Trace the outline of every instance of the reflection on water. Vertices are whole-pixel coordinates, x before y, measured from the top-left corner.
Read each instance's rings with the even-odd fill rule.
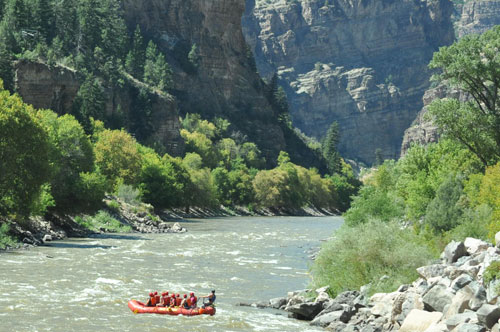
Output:
[[[71,239],[30,250],[0,254],[0,331],[182,331],[322,331],[303,322],[286,318],[280,311],[236,306],[238,302],[256,302],[285,295],[287,291],[305,288],[308,283],[308,255],[342,223],[341,218],[281,217],[213,218],[185,224],[190,232],[183,234],[151,234],[101,235],[85,239]],[[185,317],[156,315],[134,315],[127,307],[128,299],[144,300],[150,291],[172,291],[183,293],[193,291],[200,295],[206,295],[213,288],[217,290],[217,313],[214,317],[206,316]]]

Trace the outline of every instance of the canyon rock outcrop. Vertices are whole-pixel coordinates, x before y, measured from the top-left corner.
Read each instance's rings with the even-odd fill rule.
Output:
[[[430,73],[427,68],[428,63],[439,46],[450,44],[455,38],[451,21],[452,3],[447,0],[414,1],[410,0],[397,1],[335,0],[284,1],[247,0],[247,9],[243,21],[245,37],[254,51],[259,72],[267,79],[277,72],[289,98],[294,124],[305,133],[317,137],[322,137],[333,121],[338,121],[341,135],[339,150],[343,156],[369,163],[375,161],[375,150],[381,149],[383,158],[395,158],[399,156],[403,134],[415,118],[422,106],[422,97],[429,84]]]

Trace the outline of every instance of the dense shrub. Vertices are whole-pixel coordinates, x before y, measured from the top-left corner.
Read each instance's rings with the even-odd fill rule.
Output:
[[[435,197],[428,206],[426,211],[425,222],[431,226],[435,231],[448,231],[455,227],[459,224],[463,213],[463,209],[459,202],[459,200],[462,194],[463,190],[462,182],[460,178],[451,174],[440,186],[438,189]]]
[[[89,230],[99,232],[99,231],[112,232],[130,232],[133,230],[130,226],[122,224],[120,221],[112,217],[108,212],[104,211],[100,211],[94,216],[76,217],[75,220],[81,225]]]
[[[370,292],[385,292],[394,291],[399,285],[412,282],[417,276],[415,269],[420,266],[425,265],[433,255],[426,246],[419,244],[419,238],[410,230],[401,228],[400,224],[392,222],[371,221],[355,227],[344,226],[334,233],[334,238],[323,245],[311,269],[313,277],[313,287],[320,287],[329,285],[334,295],[346,290],[356,290],[367,284],[371,284]]]
[[[8,235],[9,227],[7,223],[0,221],[0,249],[4,249],[7,247],[14,247],[17,243],[15,239]]]

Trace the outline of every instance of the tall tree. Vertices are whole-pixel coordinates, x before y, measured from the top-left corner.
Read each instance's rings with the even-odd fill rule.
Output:
[[[497,26],[481,35],[469,35],[448,47],[443,47],[435,54],[429,66],[433,69],[437,69],[441,72],[434,76],[435,80],[459,89],[471,96],[471,100],[466,102],[448,99],[434,102],[429,108],[429,114],[434,117],[436,123],[445,134],[459,141],[479,157],[485,165],[491,165],[500,159],[500,59],[499,55],[500,41],[500,26]]]
[[[335,120],[330,126],[324,139],[322,143],[322,150],[323,156],[326,160],[328,169],[331,174],[340,173],[341,169],[342,169],[341,158],[337,150],[337,148],[339,141],[339,128],[338,124]]]
[[[146,58],[144,70],[144,82],[160,90],[165,91],[172,86],[172,71],[170,67],[166,61],[164,54],[158,51],[157,46],[151,41],[150,41],[146,50]]]
[[[125,67],[128,73],[137,78],[142,78],[143,76],[145,61],[145,47],[143,38],[141,30],[139,25],[137,25],[132,39],[132,47],[126,57]]]

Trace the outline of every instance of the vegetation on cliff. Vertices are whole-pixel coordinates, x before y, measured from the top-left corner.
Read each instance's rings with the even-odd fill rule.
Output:
[[[414,277],[414,269],[422,264],[421,257],[429,257],[429,252],[438,255],[449,240],[460,240],[471,237],[494,241],[494,236],[500,229],[500,148],[498,144],[500,79],[498,49],[500,42],[500,25],[482,35],[466,37],[449,47],[443,47],[435,55],[429,67],[440,70],[434,78],[441,82],[463,90],[472,96],[471,100],[464,102],[452,99],[438,100],[431,105],[430,113],[443,134],[440,141],[426,146],[413,145],[402,159],[396,161],[388,160],[364,176],[364,184],[345,215],[344,229],[323,248],[313,268],[315,286],[331,285],[334,292],[356,288],[371,282],[373,292],[387,290],[387,286],[410,282]],[[407,258],[404,269],[387,269],[401,255]],[[345,249],[338,250],[343,246],[363,248],[362,258]],[[379,228],[395,227],[383,240],[378,234]],[[405,244],[397,243],[389,234],[398,233],[405,239]],[[409,254],[412,250],[420,253],[419,257]],[[376,248],[386,248],[383,256]]]

